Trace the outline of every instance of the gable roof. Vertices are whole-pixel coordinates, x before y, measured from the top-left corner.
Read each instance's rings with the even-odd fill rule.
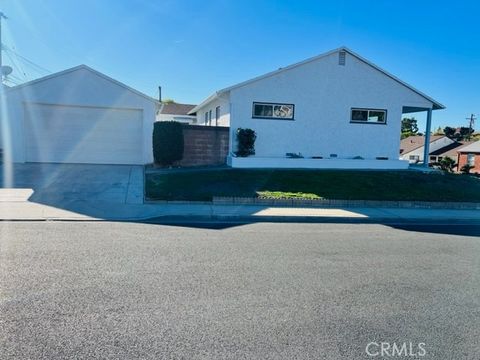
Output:
[[[179,115],[188,115],[191,110],[196,106],[194,105],[189,104],[169,103],[162,103],[161,108],[159,112],[160,114]]]
[[[480,140],[472,143],[467,146],[466,146],[459,150],[460,153],[480,153]]]
[[[106,80],[111,82],[132,92],[148,100],[158,104],[158,100],[155,99],[127,85],[104,74],[86,65],[82,64],[75,67],[64,70],[39,78],[9,88],[8,91],[13,91],[42,82],[73,72],[83,69],[88,71]]]
[[[419,148],[423,147],[425,143],[425,137],[422,135],[417,135],[413,136],[410,136],[401,140],[400,147],[400,154],[403,155],[408,153]],[[444,135],[431,135],[430,138],[430,143],[431,143],[445,137]]]
[[[450,144],[437,150],[430,153],[430,155],[437,156],[446,156],[455,157],[457,156],[457,152],[464,148],[465,147],[473,143],[472,141],[463,141],[459,142],[455,142]]]
[[[404,86],[410,90],[425,98],[433,104],[433,110],[441,109],[445,109],[445,106],[408,84],[366,59],[344,46],[327,52],[293,64],[251,79],[226,88],[220,90],[214,93],[201,103],[191,110],[191,114],[197,111],[197,110],[223,94],[232,90],[249,84],[278,74],[320,59],[341,51],[344,51],[355,57],[370,66]]]

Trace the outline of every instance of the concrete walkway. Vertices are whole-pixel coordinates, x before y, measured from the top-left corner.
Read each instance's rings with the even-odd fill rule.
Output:
[[[31,190],[13,189],[0,189],[0,219],[5,220],[97,220],[138,221],[155,218],[185,221],[204,220],[269,221],[351,221],[364,222],[387,221],[447,222],[470,221],[480,222],[480,210],[413,209],[385,208],[310,208],[274,207],[255,205],[223,205],[201,204],[136,204],[101,201],[71,201],[58,206],[54,206],[30,201]]]

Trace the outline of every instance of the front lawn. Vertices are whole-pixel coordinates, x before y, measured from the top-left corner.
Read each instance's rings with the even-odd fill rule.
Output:
[[[210,201],[215,196],[238,197],[291,198],[313,199],[317,198],[355,200],[384,200],[451,201],[480,202],[480,179],[470,176],[453,174],[423,173],[411,171],[346,171],[324,170],[257,170],[224,168],[220,169],[188,170],[146,174],[146,198],[152,200],[193,200]]]

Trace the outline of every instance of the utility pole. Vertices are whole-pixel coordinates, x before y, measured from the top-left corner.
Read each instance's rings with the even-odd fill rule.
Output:
[[[471,134],[473,133],[473,129],[476,118],[475,114],[470,114],[472,115],[468,118],[465,119],[469,120],[469,132],[467,138],[468,141],[472,140],[471,139]]]

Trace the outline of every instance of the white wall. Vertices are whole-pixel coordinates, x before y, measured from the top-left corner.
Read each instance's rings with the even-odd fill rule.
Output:
[[[331,154],[337,154],[339,158],[361,156],[367,159],[386,156],[390,159],[398,159],[399,155],[402,106],[423,107],[431,107],[433,103],[356,58],[347,53],[345,66],[338,65],[338,52],[328,56],[264,79],[230,90],[231,132],[231,147],[235,148],[234,132],[238,127],[254,129],[257,133],[256,156],[277,157],[284,157],[286,152],[301,153],[305,156],[320,156],[327,157]],[[252,102],[290,103],[295,105],[295,121],[252,119]],[[381,109],[387,109],[387,125],[350,123],[351,107]]]
[[[10,138],[12,142],[12,161],[17,162],[25,162],[24,110],[24,103],[56,104],[101,107],[110,107],[118,109],[134,109],[143,111],[143,152],[142,157],[145,164],[153,162],[152,145],[152,134],[157,108],[154,102],[84,68],[79,68],[73,71],[22,87],[11,88],[7,93],[8,121],[10,128]]]
[[[215,120],[215,110],[217,106],[220,106],[220,117],[217,124],[219,126],[230,126],[230,105],[228,97],[220,97],[198,109],[197,114],[197,125],[208,125],[208,123],[205,123],[205,112],[212,111],[212,120],[211,125],[215,126],[216,121]]]

